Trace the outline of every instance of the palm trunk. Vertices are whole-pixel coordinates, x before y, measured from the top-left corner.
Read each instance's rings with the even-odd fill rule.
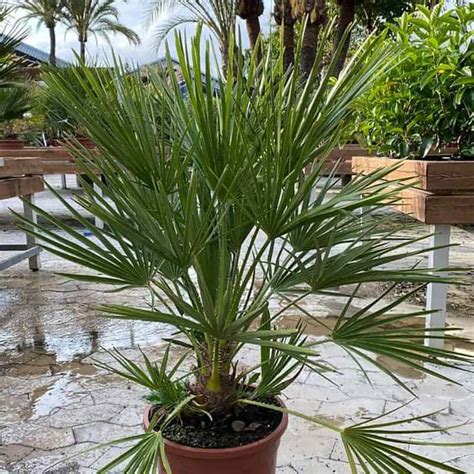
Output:
[[[50,65],[55,67],[56,65],[56,40],[55,27],[53,24],[52,26],[48,26],[49,31],[50,43],[50,50],[49,61]]]
[[[251,49],[255,50],[259,36],[260,36],[261,30],[259,16],[255,15],[246,19],[246,23]],[[260,63],[261,57],[261,49],[259,46],[257,53],[257,58]]]
[[[291,13],[291,5],[288,0],[275,0],[274,7],[274,16],[275,20],[280,27],[283,28],[283,41],[284,53],[283,57],[284,69],[286,70],[294,65],[295,32],[294,31],[294,20]]]
[[[283,23],[283,33],[284,55],[283,59],[284,65],[284,69],[286,70],[293,66],[295,61],[295,56],[294,52],[295,44],[295,38],[294,25],[293,23],[289,24]]]
[[[236,0],[236,14],[241,18],[246,21],[246,25],[250,44],[252,50],[255,50],[258,38],[261,32],[259,17],[264,13],[264,4],[263,0]],[[260,50],[256,52],[259,60],[261,57]]]
[[[339,20],[334,45],[334,52],[337,50],[344,36],[345,32],[351,23],[353,23],[355,16],[355,0],[341,0],[339,3]],[[334,73],[338,77],[343,68],[347,57],[350,43],[351,34],[349,34],[346,41],[341,50],[340,56],[337,60]]]
[[[222,66],[222,72],[223,70],[224,77],[226,77],[229,69],[229,60],[230,62],[229,55],[229,44],[226,42],[222,42],[220,49],[221,54]]]
[[[308,22],[304,34],[302,43],[301,60],[301,71],[303,80],[306,81],[310,75],[313,67],[316,55],[318,44],[318,40],[320,29],[320,25],[317,23],[312,23]]]
[[[80,58],[82,62],[85,62],[86,56],[86,43],[82,38],[78,41],[80,41]]]

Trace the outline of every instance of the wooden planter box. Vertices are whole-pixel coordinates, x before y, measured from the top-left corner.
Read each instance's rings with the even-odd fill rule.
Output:
[[[442,161],[418,160],[405,160],[400,167],[389,174],[386,180],[394,180],[412,178],[417,184],[412,188],[400,192],[400,202],[396,207],[402,212],[409,215],[426,224],[474,224],[474,161],[446,160]],[[352,170],[354,174],[367,174],[376,170],[400,164],[400,160],[390,158],[362,156],[354,156],[352,160]]]

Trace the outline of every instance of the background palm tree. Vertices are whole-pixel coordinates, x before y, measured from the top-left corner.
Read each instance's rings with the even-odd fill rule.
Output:
[[[63,0],[18,0],[16,8],[24,13],[23,18],[26,20],[34,20],[38,22],[38,26],[44,24],[49,31],[50,45],[50,52],[49,61],[51,65],[56,66],[56,34],[55,29],[57,24],[61,17],[65,1]]]
[[[310,74],[314,64],[318,46],[318,41],[321,30],[327,22],[328,18],[328,9],[327,0],[290,0],[291,4],[292,17],[306,22],[306,27],[303,34],[301,54],[301,66],[302,78],[305,80]]]
[[[264,4],[263,0],[236,0],[236,12],[242,19],[246,21],[247,30],[249,38],[250,45],[253,50],[256,46],[261,30],[259,17],[264,13]],[[259,50],[258,54],[260,54]]]
[[[344,37],[347,28],[354,22],[356,10],[356,0],[336,0],[339,12],[339,17],[338,24],[334,41],[334,51],[336,51]],[[341,53],[338,58],[334,72],[337,77],[342,70],[344,66],[348,51],[350,42],[350,34],[345,41]]]
[[[0,4],[0,89],[15,86],[15,80],[19,71],[20,64],[16,59],[14,53],[16,48],[25,37],[25,31],[17,26],[9,27],[8,24],[8,18],[11,12],[11,9],[3,4]]]
[[[234,0],[204,0],[200,1],[192,0],[150,0],[148,9],[149,13],[149,25],[156,25],[156,37],[159,44],[170,31],[184,23],[201,23],[207,27],[218,40],[222,59],[223,70],[226,71],[229,63],[229,48],[231,37],[235,30],[236,16],[236,4]]]
[[[283,44],[284,48],[283,59],[285,70],[294,65],[295,32],[294,29],[295,20],[292,14],[292,9],[291,0],[274,0],[274,10],[273,14],[276,22],[283,30],[282,34],[283,36]]]
[[[80,57],[84,62],[85,56],[86,44],[91,33],[94,37],[101,36],[109,41],[109,34],[119,34],[125,36],[132,44],[140,44],[140,37],[131,29],[120,23],[118,10],[115,5],[115,0],[65,0],[64,20],[69,30],[76,32],[80,45]]]

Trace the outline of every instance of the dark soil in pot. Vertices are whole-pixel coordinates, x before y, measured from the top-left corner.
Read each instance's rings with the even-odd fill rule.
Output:
[[[216,416],[211,420],[206,414],[195,414],[182,416],[174,420],[164,431],[164,437],[168,440],[187,446],[198,448],[211,448],[219,449],[243,446],[263,439],[276,430],[282,419],[282,413],[270,409],[249,405],[235,406],[232,413],[225,416]],[[265,403],[277,404],[276,400],[269,400]]]

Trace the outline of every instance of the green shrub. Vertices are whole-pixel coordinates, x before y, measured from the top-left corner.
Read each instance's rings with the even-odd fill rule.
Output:
[[[458,147],[463,155],[473,155],[473,112],[474,107],[473,48],[474,4],[470,4],[444,12],[442,3],[431,10],[420,5],[413,14],[405,13],[396,23],[389,26],[393,36],[391,40],[402,50],[403,60],[377,83],[358,103],[354,130],[358,140],[382,153],[397,156],[406,156],[412,154],[424,156],[433,148],[454,144]]]

